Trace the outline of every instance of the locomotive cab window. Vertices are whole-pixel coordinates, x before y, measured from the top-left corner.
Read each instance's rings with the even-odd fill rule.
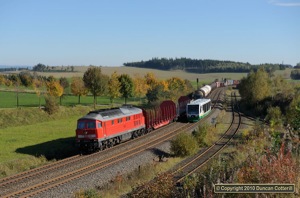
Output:
[[[102,127],[102,123],[98,123],[98,128],[101,128]]]
[[[85,122],[78,122],[77,129],[84,129],[85,127]]]
[[[88,122],[87,124],[87,128],[92,129],[96,128],[96,123],[94,122]]]

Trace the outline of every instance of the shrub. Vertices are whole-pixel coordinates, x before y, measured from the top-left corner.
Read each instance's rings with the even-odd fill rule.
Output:
[[[75,198],[99,198],[101,197],[97,191],[96,189],[89,189],[87,190],[82,190],[76,193],[75,194]]]
[[[57,112],[59,108],[58,104],[56,100],[56,97],[52,96],[49,96],[45,97],[45,102],[46,102],[45,106],[45,110],[49,115],[53,114]]]
[[[200,125],[197,130],[193,131],[193,133],[192,133],[195,138],[195,139],[200,147],[202,146],[206,146],[205,139],[206,136],[209,129],[209,126],[206,124],[202,124],[204,125]]]
[[[173,196],[174,190],[174,186],[175,184],[173,179],[173,175],[168,173],[165,173],[161,174],[153,180],[153,182],[146,183],[134,192],[129,195],[129,197],[137,197],[141,198],[156,197],[162,198],[175,197]]]
[[[184,133],[180,133],[180,134],[176,136],[176,138],[171,141],[171,150],[174,154],[176,156],[180,156],[182,157],[194,154],[197,151],[198,147],[197,142],[191,135]]]

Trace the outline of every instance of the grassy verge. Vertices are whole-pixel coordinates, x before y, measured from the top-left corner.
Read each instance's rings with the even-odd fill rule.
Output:
[[[75,193],[75,198],[84,197],[92,197],[87,195],[93,194],[96,197],[107,197],[105,198],[119,197],[132,191],[132,189],[139,186],[143,183],[147,182],[155,178],[159,174],[165,172],[178,163],[184,159],[182,158],[170,158],[165,162],[154,162],[141,167],[137,170],[127,175],[120,175],[116,176],[113,180],[103,187],[98,187],[95,189],[84,190],[82,189]]]
[[[75,140],[75,131],[77,119],[86,114],[90,109],[86,107],[80,106],[72,108],[61,107],[59,112],[50,116],[43,111],[36,108],[14,109],[9,109],[1,110],[0,119],[1,126],[0,131],[0,177],[2,177],[17,173],[46,163],[50,160],[60,159],[77,154],[77,151],[74,144]]]

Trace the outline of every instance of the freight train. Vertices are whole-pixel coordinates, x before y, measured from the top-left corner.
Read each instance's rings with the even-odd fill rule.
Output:
[[[177,117],[177,108],[175,103],[170,100],[162,102],[159,106],[148,109],[140,108],[127,105],[118,108],[102,110],[92,111],[77,121],[76,138],[76,143],[80,150],[90,150],[88,151],[100,150],[111,147],[124,141],[140,136],[153,130],[168,124],[171,122],[176,121]]]
[[[211,103],[210,99],[205,99],[213,89],[220,86],[220,82],[213,82],[212,84],[203,86],[197,91],[186,96],[182,96],[178,99],[178,103],[177,105],[171,100],[164,101],[158,106],[151,108],[140,108],[127,105],[117,108],[92,111],[77,121],[76,138],[76,145],[82,150],[87,150],[91,151],[100,150],[111,147],[124,141],[135,138],[177,120],[178,118],[182,119],[186,119],[191,122],[194,122],[206,116],[211,110]]]

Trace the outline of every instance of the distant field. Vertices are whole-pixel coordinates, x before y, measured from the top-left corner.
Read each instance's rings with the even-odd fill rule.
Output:
[[[233,79],[240,79],[248,74],[246,73],[213,73],[201,74],[191,73],[180,70],[165,71],[154,69],[137,68],[121,66],[122,67],[102,67],[102,71],[104,74],[111,75],[115,70],[119,74],[127,74],[133,77],[135,74],[139,74],[143,77],[146,73],[150,72],[154,73],[158,79],[167,79],[171,77],[179,77],[183,79],[187,79],[192,82],[196,82],[197,77],[202,82],[211,82],[216,79],[228,78]],[[38,72],[38,74],[46,76],[52,75],[57,78],[62,77],[70,78],[74,76],[83,76],[83,73],[90,67],[86,66],[76,66],[74,72]],[[284,70],[275,72],[276,75],[281,75],[288,80],[290,77],[290,73],[293,69],[288,69]]]
[[[121,66],[123,67],[102,67],[102,72],[105,74],[110,75],[115,71],[119,74],[127,74],[131,76],[132,76],[137,73],[143,76],[147,73],[150,72],[154,73],[157,77],[159,79],[167,79],[171,77],[180,77],[180,78],[192,80],[198,78],[202,80],[200,81],[211,81],[217,78],[221,79],[222,78],[240,79],[242,77],[246,75],[245,73],[214,73],[202,74],[190,73],[180,70],[165,71],[154,69],[135,68],[131,67],[127,67]],[[77,66],[79,67],[75,67],[75,72],[38,72],[38,74],[48,76],[52,75],[59,78],[60,77],[65,77],[70,78],[74,76],[83,76],[83,73],[89,68],[86,66]]]

